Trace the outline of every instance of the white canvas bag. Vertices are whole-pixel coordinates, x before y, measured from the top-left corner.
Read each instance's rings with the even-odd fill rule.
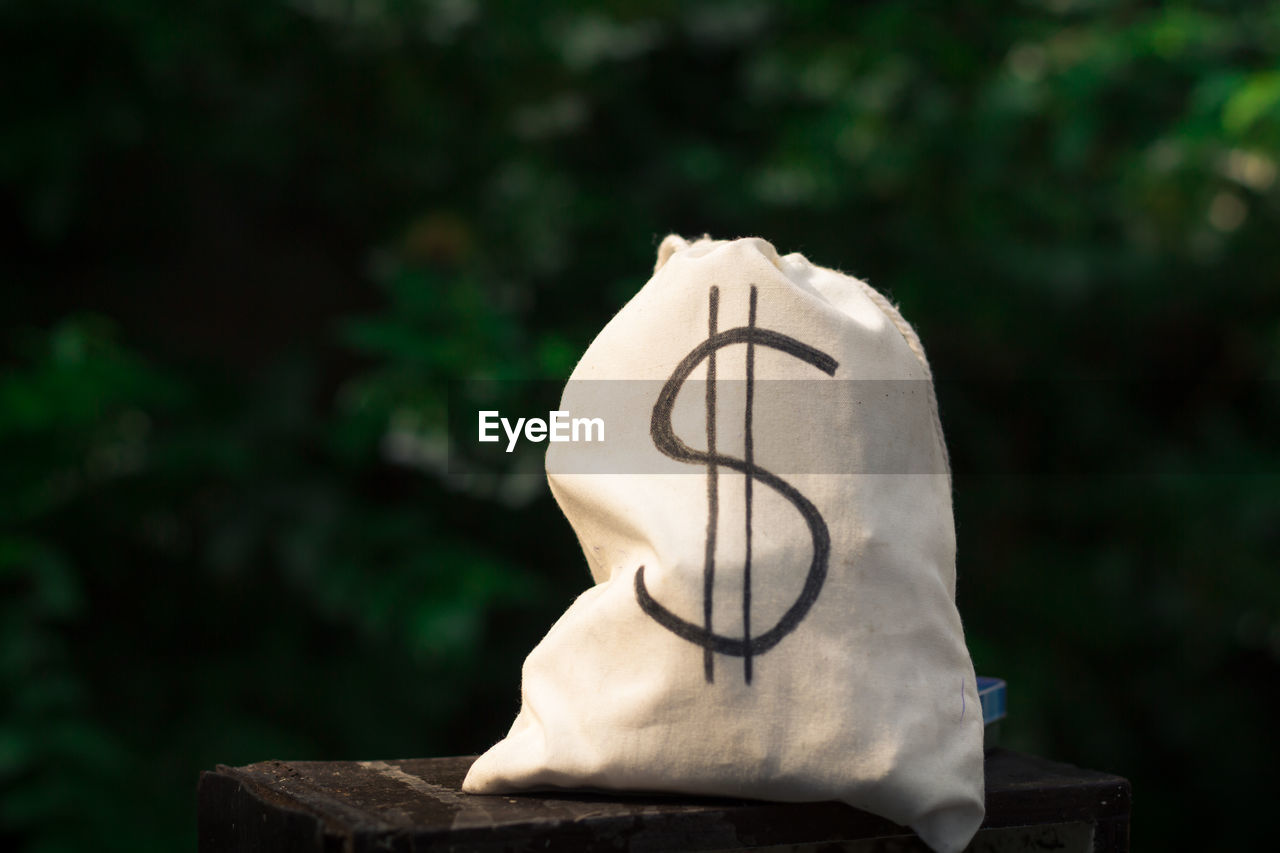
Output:
[[[660,245],[655,275],[592,342],[567,385],[561,409],[603,415],[608,443],[551,443],[546,462],[553,494],[580,539],[596,584],[575,601],[525,660],[521,709],[507,737],[474,762],[463,786],[468,793],[496,793],[552,787],[722,795],[785,801],[840,800],[912,828],[936,851],[959,851],[984,818],[982,715],[957,609],[950,479],[928,364],[915,333],[883,297],[859,279],[813,265],[798,253],[782,257],[763,239],[687,242],[673,234]]]

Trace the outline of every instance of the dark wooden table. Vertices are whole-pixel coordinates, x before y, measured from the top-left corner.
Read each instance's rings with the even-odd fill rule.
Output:
[[[572,793],[478,796],[460,793],[460,785],[473,757],[354,762],[271,761],[202,773],[199,785],[199,850],[203,853],[266,851],[404,851],[536,851],[555,850],[708,851],[750,848],[792,853],[851,851],[928,851],[908,829],[835,802],[795,804],[689,797]],[[987,818],[970,851],[1127,851],[1131,786],[1124,778],[994,748],[986,757]]]

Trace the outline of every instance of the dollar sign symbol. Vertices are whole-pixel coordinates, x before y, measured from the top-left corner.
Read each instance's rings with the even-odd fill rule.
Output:
[[[660,452],[681,462],[707,466],[708,517],[704,561],[704,624],[698,625],[679,617],[654,599],[645,586],[643,565],[635,573],[635,594],[639,605],[648,616],[678,636],[704,649],[705,681],[714,682],[714,653],[743,657],[745,683],[752,683],[752,658],[773,648],[804,619],[820,593],[826,577],[831,537],[819,510],[793,486],[755,463],[752,431],[755,346],[763,346],[792,355],[831,376],[839,365],[832,357],[796,339],[756,325],[758,288],[750,287],[749,325],[717,331],[719,287],[710,287],[708,338],[681,361],[662,388],[651,415],[651,438]],[[812,561],[800,595],[772,628],[753,636],[751,630],[752,491],[755,480],[777,492],[796,508],[809,528],[813,544]],[[716,543],[718,528],[718,479],[721,466],[745,475],[746,546],[743,567],[743,637],[728,637],[713,631],[712,623]],[[716,354],[722,348],[736,344],[746,344],[746,394],[744,459],[716,452]],[[706,452],[691,448],[675,435],[671,417],[678,392],[696,367],[707,361],[706,410]]]

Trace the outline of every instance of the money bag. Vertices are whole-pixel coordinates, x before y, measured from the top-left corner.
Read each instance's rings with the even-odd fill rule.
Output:
[[[550,443],[546,462],[552,494],[577,534],[595,583],[573,602],[528,656],[522,671],[521,707],[508,735],[473,763],[462,790],[479,795],[556,787],[713,795],[781,801],[839,800],[911,828],[935,851],[960,851],[984,820],[983,725],[973,669],[955,602],[955,543],[949,470],[928,363],[916,334],[884,296],[856,278],[778,252],[763,238],[687,241],[672,234],[660,244],[654,276],[600,332],[573,371],[560,404],[567,417],[599,418],[605,440]]]

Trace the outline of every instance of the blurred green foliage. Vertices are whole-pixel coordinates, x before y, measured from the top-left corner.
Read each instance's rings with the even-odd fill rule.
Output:
[[[0,844],[29,851],[170,849],[193,842],[196,771],[269,758],[369,758],[478,751],[501,734],[515,711],[521,658],[588,578],[569,529],[527,469],[463,477],[445,470],[441,433],[449,379],[566,376],[590,337],[643,282],[662,234],[756,235],[866,278],[897,300],[931,350],[954,464],[961,607],[978,671],[1010,679],[1011,745],[1132,777],[1138,849],[1250,849],[1264,846],[1280,701],[1280,453],[1276,439],[1280,369],[1280,3],[1055,1],[1011,3],[663,2],[484,4],[470,0],[56,3],[1,4],[0,181],[5,348],[0,391]]]

